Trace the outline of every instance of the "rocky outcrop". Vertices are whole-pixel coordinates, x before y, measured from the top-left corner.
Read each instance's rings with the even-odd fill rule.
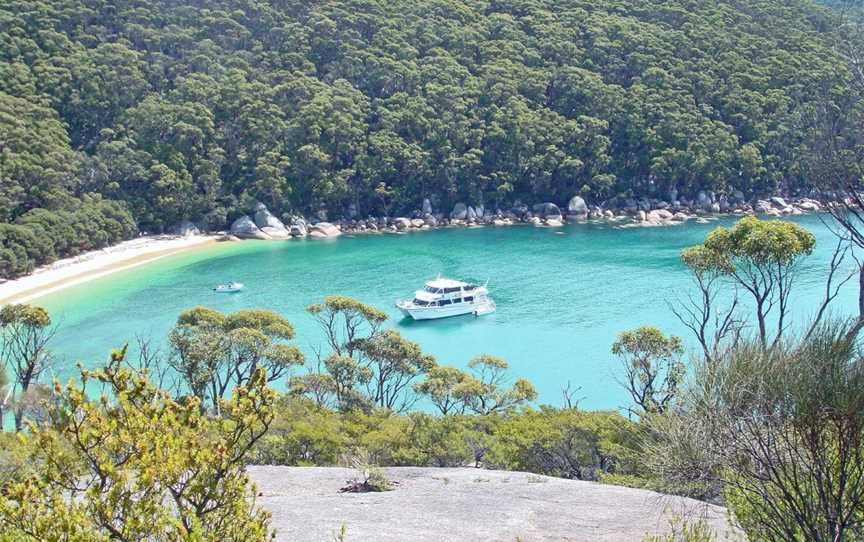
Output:
[[[285,228],[279,228],[268,226],[259,229],[271,239],[289,239],[291,236],[289,231]]]
[[[257,227],[260,229],[267,227],[286,230],[285,226],[278,218],[271,214],[264,204],[258,203],[255,208],[254,221]]]
[[[316,239],[331,238],[336,237],[342,234],[341,230],[333,224],[328,222],[318,222],[309,228],[309,237]]]
[[[397,483],[392,491],[373,493],[339,493],[346,481],[358,475],[354,470],[337,468],[250,466],[247,471],[260,492],[257,502],[271,513],[277,541],[308,542],[333,539],[340,526],[346,526],[345,541],[362,542],[517,541],[566,540],[622,542],[642,541],[647,534],[669,534],[673,528],[670,518],[703,518],[718,540],[737,541],[740,533],[728,525],[726,509],[690,499],[660,494],[645,490],[517,472],[471,468],[426,468],[406,467],[384,468],[385,477]]]
[[[261,204],[257,205],[253,220],[243,216],[232,224],[231,236],[248,239],[329,238],[346,233],[414,231],[446,226],[491,225],[499,226],[518,223],[542,226],[561,226],[566,222],[580,222],[588,220],[602,220],[612,222],[625,222],[622,226],[654,226],[675,224],[694,219],[704,222],[712,219],[710,214],[729,213],[736,215],[759,213],[774,216],[794,215],[822,210],[819,200],[804,198],[767,197],[751,205],[739,191],[731,195],[702,191],[691,200],[684,196],[670,202],[653,197],[617,198],[589,206],[581,196],[575,195],[569,200],[564,211],[552,202],[539,203],[529,207],[517,199],[510,208],[488,208],[483,205],[470,206],[464,203],[456,203],[449,216],[440,212],[433,214],[430,200],[425,198],[420,207],[404,217],[344,218],[335,224],[323,220],[310,227],[302,217],[293,218],[287,227]],[[198,232],[192,223],[183,225],[190,232]],[[678,197],[678,192],[670,193],[670,197]]]
[[[465,220],[468,214],[468,210],[467,206],[463,203],[456,203],[453,208],[450,214],[450,219],[461,220]]]
[[[585,201],[581,196],[575,195],[569,200],[567,208],[567,212],[568,216],[583,217],[587,216],[589,210],[587,205]]]
[[[241,239],[258,239],[263,240],[272,239],[269,235],[263,232],[248,215],[244,215],[233,222],[230,229],[230,234]]]
[[[273,239],[286,239],[290,238],[290,232],[280,220],[269,212],[266,206],[262,203],[258,203],[255,208],[254,223],[261,231]]]
[[[545,219],[562,220],[562,214],[560,209],[556,204],[549,202],[545,202],[533,206],[532,210],[534,214]]]
[[[306,237],[308,233],[308,228],[307,224],[305,220],[301,218],[294,218],[291,223],[289,231],[291,237],[298,238]]]
[[[808,212],[815,212],[820,211],[822,206],[819,201],[805,198],[795,204],[796,207],[803,211]]]
[[[788,205],[784,198],[778,196],[770,197],[770,201],[772,205],[781,210],[785,209]]]
[[[200,235],[201,233],[199,229],[195,224],[188,220],[184,220],[172,229],[172,233],[184,237],[188,237]]]

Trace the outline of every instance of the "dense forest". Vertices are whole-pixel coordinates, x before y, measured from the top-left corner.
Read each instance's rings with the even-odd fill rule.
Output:
[[[427,198],[442,208],[460,200],[501,207],[520,200],[562,202],[578,193],[594,204],[617,196],[687,194],[702,190],[751,195],[807,189],[809,176],[803,159],[808,111],[826,99],[843,100],[849,74],[832,47],[838,37],[837,13],[806,1],[612,0],[318,0],[7,0],[0,7],[0,277],[28,272],[34,264],[108,244],[141,231],[165,231],[184,219],[219,228],[260,200],[278,215],[328,210],[332,219],[351,214],[409,212]]]

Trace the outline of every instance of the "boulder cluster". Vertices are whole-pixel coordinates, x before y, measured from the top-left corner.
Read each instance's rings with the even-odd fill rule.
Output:
[[[552,202],[542,202],[530,206],[518,200],[507,209],[493,208],[481,204],[473,205],[457,202],[448,213],[435,210],[430,199],[424,199],[420,208],[407,216],[357,218],[356,209],[349,213],[351,217],[334,223],[326,221],[327,211],[316,213],[316,220],[310,221],[300,216],[286,217],[287,224],[272,214],[265,205],[258,203],[252,216],[244,215],[233,222],[228,233],[230,239],[248,239],[277,240],[302,238],[323,239],[336,237],[344,233],[383,232],[399,233],[414,230],[423,230],[446,226],[477,226],[481,225],[504,226],[519,223],[558,228],[567,222],[601,221],[622,222],[629,226],[656,226],[677,224],[690,220],[705,221],[710,215],[723,214],[745,215],[757,213],[775,216],[792,215],[819,211],[823,205],[817,200],[809,198],[785,198],[777,196],[748,202],[742,193],[718,196],[710,192],[700,192],[691,200],[678,197],[674,189],[667,200],[647,198],[622,200],[600,205],[588,205],[583,197],[576,195],[569,200],[565,209]],[[201,233],[193,223],[185,221],[175,228],[176,233],[186,236]]]
[[[258,203],[255,209],[254,217],[244,215],[234,221],[230,228],[229,235],[237,239],[246,239],[275,240],[307,237],[320,239],[340,236],[342,232],[339,226],[323,221],[309,225],[303,217],[293,217],[288,226],[270,212],[265,205]]]

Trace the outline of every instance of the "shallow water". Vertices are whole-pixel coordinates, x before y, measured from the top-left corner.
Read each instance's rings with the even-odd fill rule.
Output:
[[[711,229],[724,222],[655,228],[622,228],[606,225],[578,224],[556,229],[522,226],[498,228],[448,229],[399,235],[345,236],[335,240],[315,241],[225,243],[168,258],[50,295],[37,300],[57,317],[61,326],[52,347],[60,359],[55,375],[64,380],[76,374],[75,361],[91,367],[106,359],[110,349],[141,336],[157,338],[161,343],[181,310],[201,304],[224,312],[253,307],[274,309],[287,316],[297,329],[297,342],[308,354],[322,336],[303,308],[329,294],[349,295],[388,311],[392,325],[436,356],[440,364],[463,366],[480,352],[502,356],[511,363],[511,375],[528,377],[538,388],[541,402],[559,404],[562,385],[581,386],[582,406],[589,408],[618,408],[627,404],[627,397],[614,378],[619,366],[609,350],[618,332],[646,323],[682,335],[689,346],[695,345],[668,307],[668,302],[687,292],[691,284],[678,256],[682,248],[700,242]],[[466,316],[436,321],[416,322],[404,320],[392,304],[437,275],[488,283],[499,310],[481,318]],[[827,228],[813,215],[796,219],[817,235],[817,250],[804,261],[792,301],[797,322],[813,312],[820,298],[834,240]],[[858,293],[850,282],[834,306],[834,313],[853,314]],[[229,280],[244,282],[248,289],[238,294],[213,294],[213,285]]]

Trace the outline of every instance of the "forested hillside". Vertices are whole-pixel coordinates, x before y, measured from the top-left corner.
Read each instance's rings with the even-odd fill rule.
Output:
[[[0,220],[17,226],[0,225],[0,276],[26,272],[34,264],[127,237],[136,229],[162,231],[187,218],[217,228],[261,200],[277,213],[309,214],[325,207],[336,218],[351,210],[363,214],[411,211],[427,196],[442,207],[460,199],[496,206],[521,200],[562,202],[579,192],[591,203],[629,194],[665,196],[672,187],[686,195],[702,189],[753,195],[808,186],[801,155],[807,109],[826,94],[842,97],[846,69],[832,51],[835,15],[804,0],[615,0],[7,0],[0,5]],[[52,241],[35,246],[32,236]]]

